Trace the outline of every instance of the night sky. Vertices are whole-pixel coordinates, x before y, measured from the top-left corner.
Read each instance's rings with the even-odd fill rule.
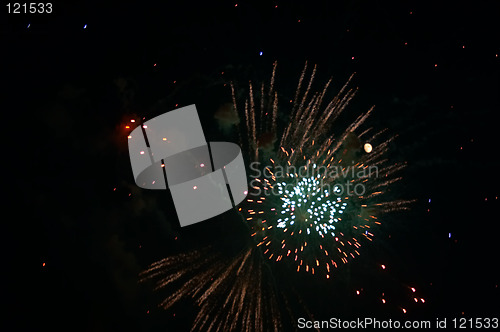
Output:
[[[141,121],[179,107],[196,103],[208,141],[224,138],[213,117],[219,106],[232,100],[227,82],[269,81],[274,61],[278,61],[277,84],[283,97],[292,96],[305,61],[318,66],[317,82],[320,86],[333,76],[333,90],[339,90],[353,72],[359,92],[348,108],[358,113],[376,105],[369,123],[399,136],[390,146],[390,160],[408,162],[402,181],[392,188],[394,196],[415,200],[410,210],[394,213],[360,257],[353,261],[348,280],[342,279],[336,286],[294,274],[287,275],[314,318],[379,316],[397,319],[434,319],[445,317],[499,317],[500,275],[498,268],[499,201],[497,144],[499,100],[500,8],[494,1],[440,4],[417,1],[191,1],[165,5],[137,2],[53,3],[52,14],[9,14],[4,2],[0,11],[1,78],[0,103],[3,127],[4,204],[2,222],[3,285],[2,296],[8,307],[4,313],[18,329],[147,330],[176,331],[190,329],[196,308],[189,302],[167,311],[156,307],[163,295],[138,282],[138,274],[157,259],[211,243],[228,252],[237,250],[243,229],[234,210],[195,226],[181,229],[168,191],[146,191],[135,186],[128,155],[127,134]],[[382,306],[376,293],[384,290],[393,295],[394,306]],[[411,286],[416,289],[424,304],[412,304]],[[330,289],[333,295],[315,298],[315,293]],[[379,272],[382,263],[388,268]]]

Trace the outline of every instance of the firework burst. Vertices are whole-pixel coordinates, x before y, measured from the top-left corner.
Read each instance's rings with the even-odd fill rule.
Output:
[[[275,62],[268,89],[262,83],[259,93],[255,94],[253,84],[249,83],[249,93],[240,112],[234,88],[232,84],[233,107],[237,113],[242,113],[245,127],[241,132],[248,131],[248,141],[242,142],[254,162],[252,168],[258,174],[249,180],[251,189],[245,205],[241,209],[251,227],[258,246],[269,260],[292,262],[296,270],[330,277],[335,269],[358,256],[363,242],[371,241],[374,235],[372,229],[381,224],[380,217],[386,212],[405,209],[410,201],[384,199],[389,186],[402,178],[396,175],[405,165],[400,163],[390,164],[385,156],[393,137],[384,138],[385,129],[374,133],[372,128],[362,128],[374,107],[361,114],[343,130],[337,130],[336,121],[358,90],[349,88],[352,76],[333,99],[327,101],[326,96],[332,80],[330,79],[320,91],[313,91],[312,87],[316,74],[316,65],[307,79],[307,62],[300,77],[294,99],[290,100],[288,112],[278,106],[278,94],[275,90],[276,63]],[[290,115],[287,126],[280,132],[277,125],[278,112]]]
[[[261,261],[261,254],[256,251],[255,247],[250,246],[235,256],[230,258],[222,256],[221,253],[208,248],[168,257],[154,263],[146,270],[140,274],[140,281],[154,280],[156,291],[174,289],[161,303],[160,308],[169,309],[184,299],[192,298],[199,308],[197,315],[192,326],[192,330],[214,331],[259,331],[268,330],[277,331],[281,330],[280,317],[277,300],[269,272]]]
[[[341,131],[338,119],[358,90],[349,88],[352,76],[333,99],[327,100],[331,78],[320,91],[313,91],[313,84],[316,74],[316,65],[307,79],[307,62],[300,76],[294,98],[279,106],[275,86],[276,66],[275,62],[269,85],[261,84],[257,92],[250,82],[247,96],[241,106],[235,85],[231,84],[233,106],[226,105],[214,115],[220,125],[227,133],[237,126],[242,148],[252,171],[257,171],[258,175],[251,174],[248,198],[239,208],[255,241],[247,244],[239,253],[230,257],[209,248],[171,256],[152,264],[149,268],[140,274],[140,281],[154,280],[158,291],[164,290],[170,293],[159,305],[167,310],[184,299],[191,299],[200,307],[191,330],[241,330],[245,331],[282,330],[284,317],[295,317],[286,296],[278,287],[268,266],[269,262],[284,262],[295,270],[331,278],[335,270],[360,255],[362,245],[371,241],[384,213],[406,209],[411,201],[390,199],[387,194],[393,184],[402,178],[397,175],[405,163],[390,163],[386,157],[389,144],[395,137],[387,137],[386,130],[375,131],[371,128],[363,128],[374,107],[360,115]],[[313,317],[297,296],[305,316]],[[284,129],[277,123],[287,117]],[[287,283],[289,290],[294,285]]]

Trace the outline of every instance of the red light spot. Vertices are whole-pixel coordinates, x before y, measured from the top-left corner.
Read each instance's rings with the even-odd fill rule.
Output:
[[[45,267],[46,263],[44,262],[43,261],[42,266]]]
[[[381,265],[382,269],[385,269],[387,267],[385,265]]]
[[[156,63],[152,66],[156,67],[157,64]]]
[[[127,129],[129,129],[131,127],[127,125],[127,126],[124,127]]]

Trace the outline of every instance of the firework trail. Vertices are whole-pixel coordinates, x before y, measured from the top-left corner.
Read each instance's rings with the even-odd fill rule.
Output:
[[[242,211],[253,230],[252,234],[268,259],[278,262],[287,259],[293,262],[297,271],[303,270],[315,274],[321,271],[328,279],[336,268],[359,255],[362,239],[372,241],[372,229],[381,223],[379,217],[386,212],[405,209],[411,201],[383,199],[391,184],[401,179],[395,175],[406,165],[402,164],[390,164],[385,157],[389,144],[394,138],[381,139],[385,130],[370,135],[372,127],[359,132],[374,107],[361,114],[343,130],[337,133],[334,127],[335,121],[342,113],[356,93],[356,89],[349,88],[353,75],[332,100],[325,101],[331,78],[319,92],[312,89],[316,73],[316,65],[307,79],[307,63],[302,71],[291,107],[289,122],[280,135],[277,130],[278,106],[278,95],[274,87],[276,68],[275,62],[268,90],[262,83],[257,104],[252,82],[249,86],[249,95],[244,104],[243,111],[239,111],[234,85],[231,85],[235,112],[243,114],[245,127],[241,131],[248,131],[248,142],[243,142],[258,169],[258,175],[250,179],[251,190]]]
[[[207,248],[169,257],[154,263],[146,270],[140,274],[140,281],[155,280],[155,290],[176,289],[159,304],[165,309],[169,309],[183,299],[192,298],[199,307],[198,312],[191,330],[216,331],[261,331],[268,330],[277,331],[281,330],[280,317],[277,299],[271,282],[269,272],[261,261],[261,254],[252,246],[243,250],[233,258],[224,257],[216,251]]]

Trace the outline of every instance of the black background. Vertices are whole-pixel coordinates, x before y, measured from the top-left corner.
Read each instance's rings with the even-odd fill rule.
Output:
[[[54,327],[89,330],[181,330],[189,327],[195,310],[189,304],[167,313],[155,307],[159,296],[137,285],[137,274],[155,260],[192,247],[194,243],[233,238],[240,228],[226,225],[231,213],[181,232],[168,192],[146,192],[134,186],[128,158],[125,126],[131,118],[148,118],[178,106],[197,103],[208,140],[221,136],[212,117],[218,105],[231,100],[227,88],[221,87],[231,79],[268,81],[274,60],[278,60],[278,89],[285,99],[292,95],[305,60],[318,66],[318,87],[333,75],[335,89],[340,88],[352,72],[357,72],[353,83],[361,89],[350,107],[356,113],[377,105],[371,123],[400,135],[391,148],[391,159],[408,161],[404,182],[394,188],[398,196],[417,200],[411,211],[394,215],[375,242],[354,264],[346,291],[316,302],[309,291],[324,284],[304,285],[307,307],[319,317],[384,315],[395,318],[480,317],[499,315],[498,228],[497,115],[499,108],[499,10],[497,2],[439,3],[412,1],[223,1],[150,3],[126,1],[111,3],[74,1],[70,3],[53,3],[52,14],[8,14],[5,4],[0,9],[2,144],[4,170],[3,249],[4,299],[9,309],[5,314],[21,329]],[[387,276],[375,279],[360,270],[372,263],[374,271],[382,263],[388,266]],[[427,303],[418,307],[403,295],[409,287],[415,287]],[[394,288],[394,306],[381,306],[377,291]],[[367,289],[363,299],[352,292],[359,288]],[[296,283],[312,282],[293,275]],[[408,314],[403,317],[400,306],[408,307]]]

